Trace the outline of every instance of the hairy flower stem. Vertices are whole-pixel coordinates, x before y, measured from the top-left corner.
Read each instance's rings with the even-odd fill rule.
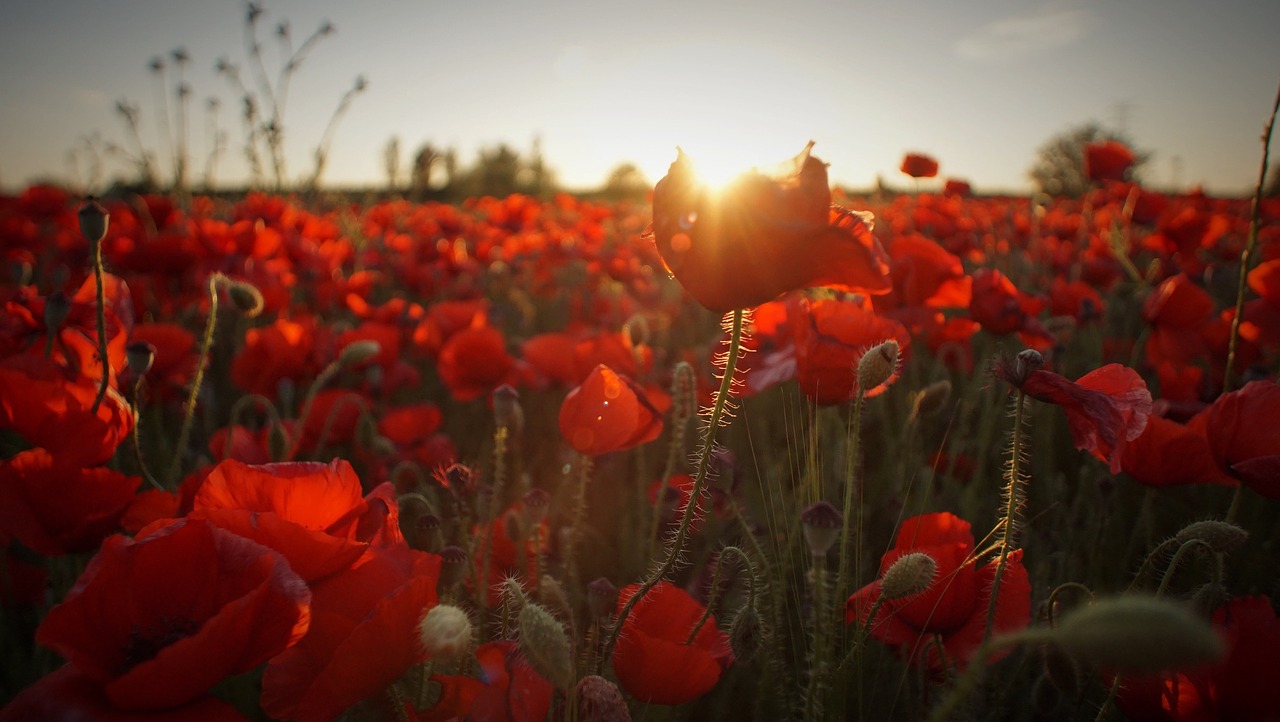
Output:
[[[746,574],[748,599],[747,606],[754,607],[756,596],[756,585],[754,579],[754,571],[749,557],[741,548],[734,546],[725,546],[718,556],[714,571],[707,602],[702,615],[692,628],[684,644],[691,645],[698,634],[712,614],[720,593],[721,578],[722,570],[726,558],[731,558],[740,563]]]
[[[683,363],[676,368],[671,391],[674,402],[671,421],[672,433],[666,462],[654,506],[654,510],[647,539],[645,559],[652,559],[659,537],[659,528],[662,517],[661,510],[671,479],[674,474],[679,458],[685,453],[688,425],[688,421],[696,404],[696,381],[693,377],[692,367]]]
[[[101,381],[90,411],[91,414],[96,414],[106,394],[109,385],[110,373],[105,325],[105,297],[104,274],[102,255],[102,240],[92,242],[94,261],[94,273],[96,285],[96,316],[99,358],[101,365]]]
[[[803,720],[820,720],[824,718],[825,708],[823,697],[827,687],[827,677],[829,673],[830,655],[833,648],[829,633],[830,610],[828,609],[826,555],[812,555],[813,577],[813,609],[812,613],[813,635],[813,642]]]
[[[1015,543],[1014,535],[1019,523],[1017,519],[1022,501],[1025,495],[1022,465],[1025,441],[1023,427],[1027,422],[1025,393],[1019,388],[1014,403],[1014,423],[1010,444],[1010,454],[1006,479],[1006,504],[1003,514],[1000,550],[995,574],[992,585],[984,629],[983,646],[990,640],[994,624],[999,591],[1006,566],[1010,548]]]
[[[843,513],[844,522],[841,533],[839,545],[839,561],[837,581],[835,589],[836,599],[845,599],[848,595],[850,556],[850,535],[852,526],[854,497],[859,491],[858,457],[860,450],[861,419],[864,399],[860,389],[853,403],[851,426],[848,437]]]
[[[569,534],[569,540],[565,553],[565,569],[569,590],[580,590],[578,562],[576,551],[582,537],[587,504],[587,489],[592,466],[591,458],[580,453],[578,463],[577,487],[575,491],[574,502]]]
[[[140,433],[141,419],[141,394],[143,389],[145,377],[139,376],[134,386],[134,401],[133,406],[134,424],[131,432],[132,444],[136,462],[142,475],[155,489],[163,491],[164,487],[150,472],[141,449],[141,437]]]
[[[264,396],[254,393],[243,396],[234,403],[229,414],[228,429],[233,429],[240,424],[241,418],[250,405],[256,405],[264,411],[269,419],[269,428],[280,425],[280,419],[279,414],[274,404]],[[235,437],[234,433],[228,433],[223,452],[223,458],[229,458],[232,453]]]
[[[184,414],[177,442],[165,478],[170,488],[176,488],[181,470],[183,456],[189,440],[195,414],[196,402],[208,364],[216,326],[218,311],[218,288],[229,280],[222,273],[214,273],[208,280],[210,306],[194,376],[184,409]]]
[[[481,564],[481,580],[488,580],[489,576],[495,519],[498,511],[504,507],[503,500],[506,472],[505,458],[507,446],[508,430],[507,426],[497,426],[494,435],[494,463],[492,492],[487,503],[489,507],[484,512],[487,519],[485,532],[488,542],[484,546]],[[482,610],[487,608],[487,592],[479,595]]]
[[[683,553],[688,534],[705,486],[716,435],[728,401],[742,340],[744,311],[739,309],[732,312],[729,347],[719,389],[706,425],[703,430],[696,474],[688,503],[682,511],[680,522],[665,559],[641,585],[622,608],[605,644],[602,659],[608,660],[623,626],[634,607],[647,593],[670,573]]]
[[[1247,242],[1241,254],[1241,265],[1238,278],[1237,293],[1233,318],[1231,323],[1223,386],[1224,393],[1232,390],[1234,370],[1240,327],[1244,313],[1245,295],[1250,262],[1257,246],[1260,222],[1260,209],[1269,163],[1269,149],[1277,113],[1280,109],[1280,89],[1278,89],[1276,99],[1262,137],[1263,151],[1260,171],[1251,208],[1251,222]]]

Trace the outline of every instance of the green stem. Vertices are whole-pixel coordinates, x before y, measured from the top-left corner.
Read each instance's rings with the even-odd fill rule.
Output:
[[[134,424],[131,432],[133,449],[136,462],[142,475],[155,489],[163,491],[164,487],[150,472],[141,450],[140,429],[141,424],[140,397],[145,377],[139,377],[135,383],[133,412]]]
[[[852,524],[854,498],[858,490],[858,459],[860,443],[861,420],[864,398],[859,390],[854,401],[850,431],[848,437],[848,448],[846,462],[845,490],[843,504],[843,525],[840,538],[838,575],[835,590],[837,600],[846,598],[849,581],[850,549],[849,540]]]
[[[96,414],[106,394],[109,383],[110,372],[105,325],[105,296],[104,275],[102,255],[102,242],[96,240],[93,244],[94,266],[94,273],[96,285],[96,316],[98,343],[98,349],[101,366],[101,381],[90,412]]]
[[[689,503],[685,505],[677,531],[664,560],[642,584],[622,608],[605,644],[601,659],[608,660],[623,626],[636,604],[673,569],[684,550],[684,545],[704,489],[709,468],[715,439],[728,399],[741,347],[744,311],[740,309],[733,311],[730,332],[730,342],[720,386],[706,426],[703,431],[697,469],[690,495]]]
[[[1269,164],[1269,149],[1277,112],[1280,111],[1280,89],[1278,89],[1273,108],[1262,136],[1263,152],[1261,165],[1252,205],[1249,235],[1244,249],[1241,255],[1241,265],[1238,279],[1236,303],[1230,330],[1228,349],[1223,385],[1223,393],[1231,391],[1233,382],[1233,370],[1236,357],[1240,326],[1243,318],[1247,280],[1251,258],[1257,246],[1260,221],[1260,207]]]
[[[822,701],[822,696],[828,671],[828,657],[832,645],[827,633],[829,612],[826,599],[827,575],[825,555],[812,555],[814,580],[813,587],[813,609],[812,616],[814,631],[811,665],[805,703],[804,720],[823,720],[825,710]]]
[[[582,536],[586,513],[588,484],[592,466],[592,461],[590,457],[580,453],[578,464],[578,474],[571,525],[570,526],[569,542],[565,551],[565,567],[569,588],[575,590],[580,589],[578,561],[576,551]]]
[[[299,430],[294,436],[292,443],[286,458],[291,461],[299,451],[303,435],[300,431],[306,423],[318,392],[333,379],[342,368],[342,362],[337,359],[327,365],[321,372],[309,388],[298,418]]]
[[[711,615],[719,595],[721,572],[726,557],[732,557],[741,563],[742,567],[747,573],[748,606],[755,606],[755,587],[750,559],[741,548],[733,546],[726,546],[721,551],[714,570],[707,603],[701,616],[690,632],[684,645],[691,645],[696,637]]]
[[[218,288],[227,278],[220,273],[214,273],[208,280],[210,307],[204,331],[196,369],[184,409],[184,415],[176,445],[165,478],[170,488],[175,488],[180,480],[179,475],[181,471],[183,455],[189,441],[195,414],[196,401],[207,367],[217,321],[218,307]]]
[[[1022,497],[1022,472],[1021,465],[1024,441],[1022,428],[1025,422],[1025,393],[1019,388],[1015,401],[1014,423],[1010,447],[1010,457],[1007,481],[1008,486],[999,556],[991,590],[984,631],[983,647],[992,635],[999,592],[1009,553],[1010,548],[1014,542],[1014,532],[1017,526],[1016,518]]]

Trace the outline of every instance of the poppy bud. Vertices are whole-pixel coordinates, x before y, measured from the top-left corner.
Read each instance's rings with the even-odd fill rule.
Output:
[[[736,662],[747,663],[756,656],[763,645],[764,633],[763,625],[758,612],[753,605],[748,604],[740,609],[729,624],[729,640]]]
[[[355,440],[357,448],[364,450],[373,450],[376,446],[376,441],[379,435],[376,422],[371,414],[367,413],[362,413],[357,422],[355,434]]]
[[[572,608],[567,595],[563,587],[554,577],[544,574],[539,581],[538,595],[540,600],[549,608],[558,612],[561,618],[568,619],[572,617]]]
[[[928,589],[933,582],[937,569],[937,563],[931,556],[922,552],[912,552],[897,559],[885,572],[882,579],[881,594],[887,600],[896,600],[916,595]]]
[[[71,309],[71,303],[67,296],[60,291],[55,291],[45,298],[44,321],[47,328],[51,330],[56,329],[66,320]]]
[[[525,603],[519,614],[519,648],[536,671],[559,688],[566,689],[573,684],[574,670],[573,654],[570,643],[561,623],[539,604]]]
[[[1025,349],[1018,353],[1015,359],[1015,377],[1020,380],[1016,385],[1021,386],[1031,373],[1043,367],[1044,361],[1042,354],[1038,351],[1034,349]]]
[[[857,364],[857,375],[858,393],[865,397],[871,391],[891,381],[896,373],[899,356],[899,345],[896,340],[890,339],[875,346],[864,353]]]
[[[1174,540],[1180,546],[1193,541],[1201,541],[1207,544],[1217,553],[1230,553],[1244,543],[1248,537],[1247,531],[1227,521],[1207,520],[1190,524],[1182,529],[1175,535]]]
[[[439,554],[442,560],[440,578],[442,588],[448,588],[460,583],[467,572],[468,555],[466,551],[459,547],[450,545],[440,550]]]
[[[156,351],[154,345],[144,341],[131,342],[126,347],[126,360],[129,369],[136,379],[142,377],[149,371],[153,364]]]
[[[82,235],[92,246],[101,242],[105,237],[109,223],[109,215],[105,208],[93,196],[89,196],[78,211],[79,223]]]
[[[578,719],[582,722],[631,722],[632,718],[625,699],[616,685],[605,678],[595,675],[588,675],[579,681],[572,696],[577,699],[578,709]]]
[[[1054,645],[1045,645],[1040,648],[1043,675],[1052,685],[1057,690],[1068,696],[1074,696],[1079,692],[1082,681],[1080,668],[1073,658]]]
[[[918,418],[932,415],[939,412],[947,403],[951,394],[952,386],[950,381],[945,379],[930,384],[915,394],[913,398],[912,418]]]
[[[423,647],[431,658],[447,662],[461,657],[469,651],[473,643],[474,631],[470,619],[462,609],[452,605],[441,604],[432,608],[420,622],[418,630]]]
[[[587,584],[587,604],[593,619],[607,619],[617,606],[618,588],[606,578],[601,577]]]
[[[804,537],[812,555],[817,556],[825,556],[838,539],[839,533],[844,524],[843,514],[827,501],[820,501],[805,509],[800,516]]]
[[[340,353],[338,359],[339,364],[347,367],[356,366],[377,356],[381,351],[381,345],[376,341],[369,339],[365,339],[352,342],[345,346]]]
[[[247,282],[241,281],[231,281],[227,287],[229,296],[233,303],[243,316],[247,318],[255,318],[264,308],[264,298],[257,287]]]
[[[1224,641],[1208,622],[1194,615],[1182,606],[1160,598],[1130,595],[1097,602],[1064,615],[1059,626],[1048,632],[1047,639],[1078,660],[1115,673],[1130,674],[1154,673],[1215,663],[1223,657],[1226,650]]]
[[[1219,582],[1209,582],[1199,587],[1193,592],[1190,602],[1191,608],[1200,616],[1208,618],[1218,609],[1230,601],[1231,596],[1227,589]]]
[[[503,384],[495,389],[491,395],[492,407],[496,426],[500,428],[507,428],[512,433],[518,436],[523,432],[524,416],[518,391],[509,384]]]

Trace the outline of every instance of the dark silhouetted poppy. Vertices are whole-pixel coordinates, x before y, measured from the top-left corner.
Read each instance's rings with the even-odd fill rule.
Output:
[[[653,587],[634,607],[624,623],[612,655],[614,670],[622,687],[641,702],[669,705],[684,704],[705,694],[717,684],[723,672],[733,664],[733,657],[727,635],[719,629],[714,615],[710,614],[691,642],[688,637],[706,610],[685,591],[663,580]],[[623,588],[618,595],[618,612],[641,587],[633,584]]]
[[[898,649],[912,661],[927,661],[929,668],[937,670],[968,662],[984,640],[991,591],[998,563],[995,559],[980,567],[973,557],[974,541],[969,523],[946,511],[908,518],[901,524],[893,548],[883,555],[880,568],[881,575],[901,557],[914,552],[926,553],[935,561],[937,567],[932,584],[925,591],[909,597],[884,601],[870,627],[871,636]],[[1022,550],[1012,550],[1007,558],[996,604],[992,634],[1017,631],[1030,623],[1031,595],[1030,584],[1022,560]],[[846,602],[845,622],[864,624],[881,593],[881,581],[877,580],[855,592]],[[935,634],[939,637],[949,659],[942,660],[933,641]]]
[[[548,551],[551,526],[545,516],[540,520],[534,520],[521,499],[505,507],[491,523],[473,525],[472,531],[473,541],[470,560],[474,574],[468,578],[469,585],[472,578],[484,581],[489,607],[496,607],[501,601],[501,585],[506,578],[514,578],[523,585],[532,586],[536,581],[540,557]],[[488,568],[485,574],[486,556]]]
[[[243,346],[232,360],[231,377],[237,387],[247,392],[260,394],[269,398],[276,398],[280,382],[287,379],[300,386],[320,370],[313,358],[316,336],[315,321],[308,316],[297,320],[281,318],[266,326],[251,329],[246,332]]]
[[[441,349],[437,364],[437,371],[455,399],[462,401],[468,401],[484,396],[500,385],[514,381],[515,362],[507,352],[505,339],[501,331],[489,326],[482,316],[477,316],[474,324],[450,336]]]
[[[178,325],[169,323],[135,324],[130,341],[150,343],[154,350],[153,364],[147,374],[149,388],[167,396],[177,398],[193,377],[197,361],[195,349],[196,339],[192,332]]]
[[[412,666],[426,659],[416,629],[426,613],[436,605],[441,559],[436,555],[411,549],[402,543],[389,547],[372,547],[359,565],[312,584],[312,624],[305,637],[270,661],[263,676],[261,706],[272,718],[314,722],[329,722],[349,707],[383,692]]]
[[[559,414],[559,426],[562,435],[577,452],[590,456],[624,450],[654,440],[661,432],[663,424],[659,414],[646,397],[644,392],[629,378],[617,374],[607,366],[599,365],[563,400]]]
[[[1125,675],[1116,698],[1117,705],[1128,718],[1140,722],[1202,722],[1255,720],[1259,722],[1274,722],[1280,718],[1275,702],[1274,680],[1280,679],[1280,622],[1267,596],[1234,597],[1213,613],[1211,621],[1226,640],[1228,651],[1223,661],[1209,668],[1156,676]]]
[[[1053,343],[1053,338],[1036,317],[1043,305],[1040,301],[1019,291],[1013,283],[999,271],[991,268],[983,268],[973,273],[969,308],[970,318],[980,324],[989,333],[998,335],[1018,333],[1023,343],[1034,348],[1046,348]]]
[[[199,520],[181,520],[135,541],[119,535],[107,539],[65,600],[51,610],[37,631],[37,640],[62,655],[81,672],[102,686],[112,705],[122,710],[162,710],[193,702],[225,677],[251,670],[295,643],[308,630],[310,591],[279,553]]]
[[[932,178],[938,174],[939,165],[936,159],[928,155],[919,153],[907,153],[903,159],[900,168],[901,172],[914,178]]]
[[[114,707],[101,686],[71,665],[66,665],[47,675],[20,693],[0,711],[0,722],[65,722],[69,720],[91,720],[95,722],[249,722],[247,718],[228,703],[211,696],[201,696],[174,708],[150,711],[122,711]]]
[[[393,488],[388,481],[363,498],[361,482],[349,463],[338,459],[330,463],[296,462],[251,466],[231,459],[219,463],[207,476],[196,495],[191,514],[280,552],[303,579],[311,582],[352,566],[373,543],[387,545],[403,542],[398,525],[398,509]]]
[[[810,155],[811,144],[774,176],[752,170],[717,192],[707,187],[697,176],[694,162],[681,152],[653,193],[653,231],[657,248],[668,268],[699,303],[716,312],[757,306],[791,290],[811,286],[833,286],[878,295],[890,291],[887,262],[871,231],[871,217],[832,206],[825,163]]]
[[[972,194],[972,188],[968,181],[952,178],[945,181],[943,192],[944,195],[962,198],[969,198]]]
[[[35,448],[0,462],[0,538],[10,532],[31,549],[45,555],[56,555],[93,551],[108,534],[118,529],[120,519],[133,499],[141,480],[104,467],[84,468],[60,462],[43,449]]]
[[[1188,422],[1188,427],[1206,436],[1214,460],[1220,469],[1260,494],[1275,499],[1280,499],[1280,424],[1276,423],[1280,410],[1280,385],[1272,381],[1252,381],[1240,389],[1220,396],[1214,403]]]
[[[1093,181],[1124,181],[1126,173],[1136,160],[1133,153],[1125,144],[1112,140],[1084,144],[1083,153],[1083,167],[1086,177]]]

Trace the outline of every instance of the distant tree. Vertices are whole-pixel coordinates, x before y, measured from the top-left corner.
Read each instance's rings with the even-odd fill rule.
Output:
[[[434,190],[433,183],[436,179],[435,172],[440,165],[447,165],[447,156],[438,148],[430,143],[424,143],[415,154],[410,179],[410,194],[417,199],[422,199]],[[452,178],[452,171],[446,168]]]
[[[641,197],[650,189],[650,183],[641,170],[634,163],[624,162],[614,167],[607,177],[601,192],[607,197],[614,198]]]
[[[392,136],[384,147],[383,154],[384,168],[387,175],[388,191],[394,193],[399,192],[400,182],[400,144],[398,136]]]
[[[1035,161],[1028,174],[1041,192],[1054,196],[1078,197],[1083,195],[1090,185],[1084,171],[1083,147],[1088,143],[1112,140],[1123,143],[1135,151],[1135,159],[1131,172],[1135,177],[1140,167],[1150,159],[1150,153],[1136,150],[1129,139],[1122,133],[1105,128],[1097,122],[1090,122],[1083,125],[1070,128],[1052,137],[1037,150]]]

